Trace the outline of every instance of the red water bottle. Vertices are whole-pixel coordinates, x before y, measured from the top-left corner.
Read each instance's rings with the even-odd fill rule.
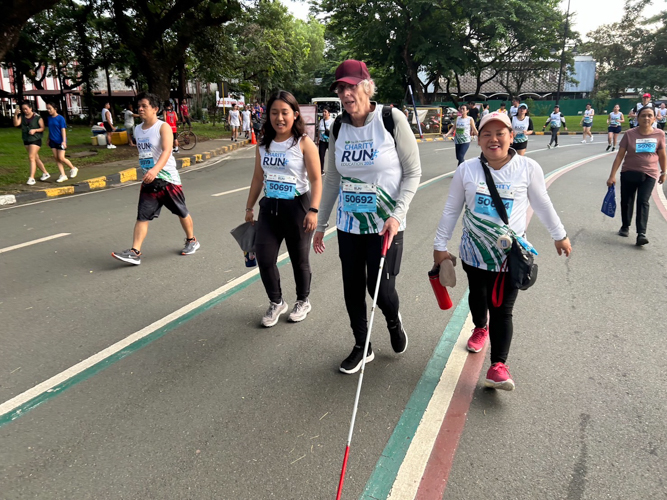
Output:
[[[450,309],[453,305],[452,301],[445,286],[441,285],[439,278],[440,268],[439,264],[432,269],[432,270],[428,272],[429,280],[432,287],[437,300],[439,306],[442,310],[446,310]]]

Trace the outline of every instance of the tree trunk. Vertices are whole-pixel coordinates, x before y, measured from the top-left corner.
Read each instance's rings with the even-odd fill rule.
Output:
[[[0,61],[4,61],[6,53],[15,47],[19,39],[19,36],[26,22],[32,17],[42,11],[55,5],[60,0],[15,0],[7,5],[3,4],[2,15],[0,18]]]

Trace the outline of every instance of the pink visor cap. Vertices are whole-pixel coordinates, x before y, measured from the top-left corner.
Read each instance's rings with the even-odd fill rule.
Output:
[[[510,120],[506,113],[502,113],[496,112],[492,112],[483,117],[480,122],[479,126],[479,130],[481,133],[482,128],[487,124],[493,121],[499,121],[507,127],[511,129],[512,125]]]

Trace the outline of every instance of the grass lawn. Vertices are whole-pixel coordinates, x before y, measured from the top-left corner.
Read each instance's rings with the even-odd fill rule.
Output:
[[[78,167],[96,165],[136,157],[136,149],[126,146],[120,146],[115,149],[108,149],[104,147],[92,146],[90,139],[92,135],[89,126],[75,125],[68,127],[67,137],[68,141],[68,147],[66,155],[74,165]],[[28,178],[29,166],[27,153],[21,139],[21,128],[0,128],[0,187],[12,184],[24,184]],[[230,133],[224,129],[222,123],[217,125],[193,123],[192,129],[200,141],[225,137],[229,137]],[[58,170],[50,148],[48,148],[48,128],[43,134],[42,147],[39,152],[40,158],[51,175],[57,175]],[[70,158],[71,154],[90,152],[97,153],[92,156]],[[41,175],[37,169],[37,178]]]

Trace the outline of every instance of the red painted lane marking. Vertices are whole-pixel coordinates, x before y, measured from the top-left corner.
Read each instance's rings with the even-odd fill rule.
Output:
[[[663,189],[662,185],[656,183],[656,187],[652,194],[653,199],[658,209],[667,221],[667,206],[665,206],[663,201],[660,196],[658,191]]]
[[[437,436],[436,440],[415,498],[415,500],[441,500],[447,485],[448,477],[452,468],[457,447],[465,425],[470,404],[479,379],[479,375],[485,360],[489,344],[488,340],[482,351],[468,355],[441,427]]]

